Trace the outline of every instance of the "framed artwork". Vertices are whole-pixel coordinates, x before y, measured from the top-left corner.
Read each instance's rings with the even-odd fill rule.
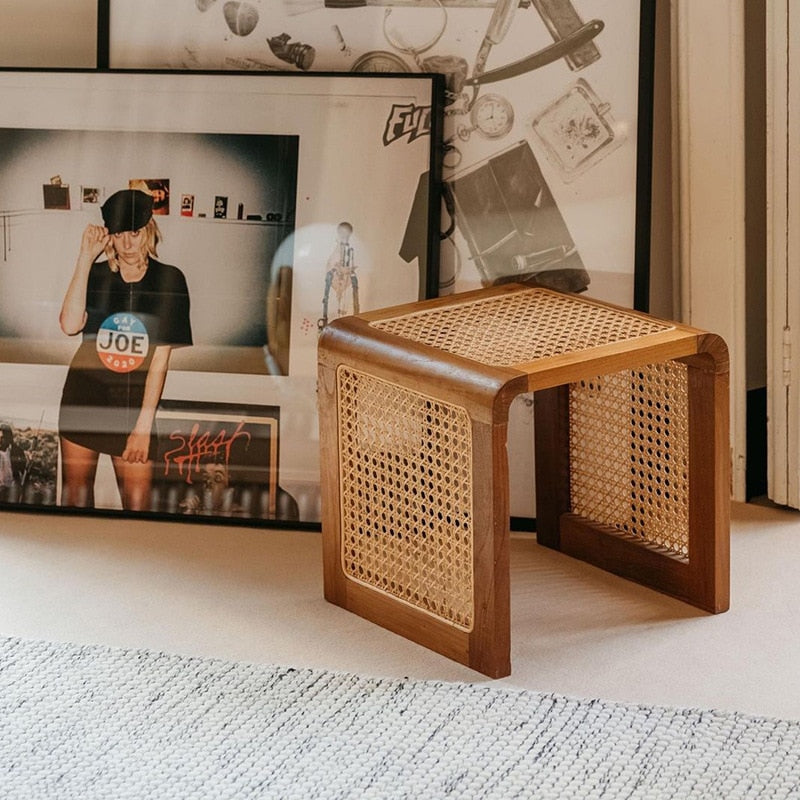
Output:
[[[0,264],[0,506],[148,515],[284,526],[317,526],[320,516],[316,397],[316,343],[321,328],[340,315],[434,295],[438,285],[441,130],[444,84],[440,76],[311,75],[274,73],[0,70],[0,217],[2,221],[2,260]]]
[[[108,0],[71,0],[68,13],[64,13],[64,4],[58,0],[36,0],[32,3],[7,0],[0,4],[0,67],[71,68],[89,68],[101,65],[108,57],[107,23],[108,19]]]
[[[646,311],[648,300],[653,43],[656,0],[369,0],[355,3],[338,0],[201,0],[181,2],[108,0],[110,66],[348,72],[352,74],[441,72],[446,78],[444,188],[447,217],[443,224],[440,281],[442,294],[510,280],[582,291],[608,301]],[[410,111],[403,123],[413,132],[415,121]]]
[[[295,522],[300,519],[296,500],[279,485],[279,463],[280,411],[279,407],[227,403],[223,404],[162,400],[156,414],[157,446],[152,487],[151,510],[171,514]]]

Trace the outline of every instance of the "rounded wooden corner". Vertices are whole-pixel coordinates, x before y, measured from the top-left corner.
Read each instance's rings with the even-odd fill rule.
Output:
[[[728,373],[730,369],[730,359],[728,346],[725,341],[720,335],[712,333],[703,333],[698,336],[698,355],[706,355],[713,359],[715,367],[714,371],[718,374]]]

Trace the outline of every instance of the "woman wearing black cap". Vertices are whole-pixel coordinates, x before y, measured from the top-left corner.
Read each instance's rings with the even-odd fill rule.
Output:
[[[77,263],[61,309],[60,322],[62,330],[71,336],[82,332],[83,340],[71,362],[62,396],[59,427],[62,461],[62,505],[93,507],[94,483],[99,453],[110,454],[125,510],[148,510],[155,442],[153,426],[156,409],[162,394],[172,347],[192,344],[188,289],[182,271],[156,260],[160,232],[152,216],[153,198],[143,191],[128,189],[112,194],[102,207],[104,225],[88,225],[83,233]],[[96,261],[105,252],[106,260]]]

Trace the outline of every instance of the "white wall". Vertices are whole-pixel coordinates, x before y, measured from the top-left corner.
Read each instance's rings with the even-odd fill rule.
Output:
[[[745,276],[745,123],[744,0],[677,0],[672,4],[675,36],[673,43],[677,80],[673,87],[677,127],[677,162],[676,179],[681,280],[681,317],[685,322],[721,335],[726,340],[730,355],[731,452],[733,471],[733,498],[745,500],[746,440],[746,350],[745,323],[747,306]]]

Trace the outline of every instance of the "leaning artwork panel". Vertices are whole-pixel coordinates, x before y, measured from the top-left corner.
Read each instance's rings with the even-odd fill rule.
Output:
[[[43,72],[0,70],[0,221],[3,230],[0,281],[0,505],[18,508],[47,508],[287,525],[315,525],[320,513],[315,381],[317,340],[321,330],[338,316],[430,296],[437,287],[439,166],[435,147],[442,85],[436,77],[309,76],[200,73]],[[397,210],[415,207],[413,224]]]

